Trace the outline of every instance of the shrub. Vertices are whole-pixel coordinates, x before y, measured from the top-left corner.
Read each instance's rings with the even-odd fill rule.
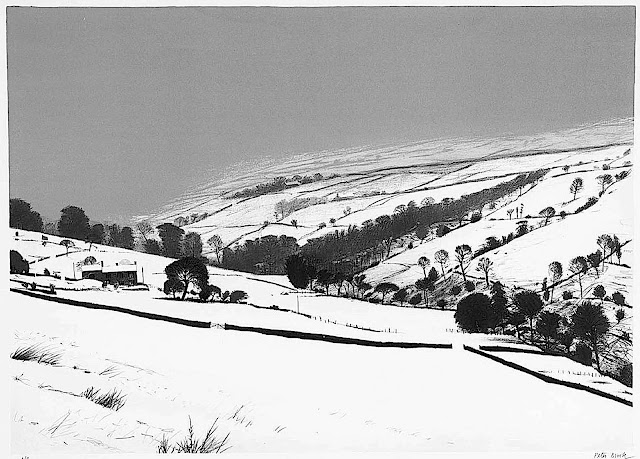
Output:
[[[462,292],[462,287],[459,285],[454,285],[451,289],[451,294],[454,296],[456,296]]]
[[[475,284],[474,282],[469,280],[465,282],[465,289],[467,292],[471,292],[475,290]]]
[[[481,220],[482,216],[479,212],[474,212],[471,217],[470,220],[471,223],[474,223]]]
[[[172,294],[174,298],[176,293],[184,290],[184,286],[182,282],[175,278],[171,278],[164,281],[163,292],[167,295]]]
[[[601,285],[600,284],[596,286],[593,291],[594,296],[602,300],[606,294],[606,292],[605,288]]]
[[[618,380],[623,384],[628,387],[632,387],[633,370],[632,363],[627,363],[620,367]]]
[[[187,436],[182,440],[171,446],[164,435],[157,450],[158,453],[187,453],[218,454],[228,450],[231,446],[226,446],[229,436],[229,432],[224,438],[219,438],[215,435],[218,428],[217,423],[217,418],[201,440],[196,438],[190,416],[189,418],[189,428]]]
[[[590,207],[594,205],[599,201],[596,197],[590,197],[585,204],[584,204],[576,209],[574,213],[578,213],[589,208]]]
[[[45,276],[49,276],[51,275],[50,271],[46,268],[44,270],[44,274]]]
[[[34,362],[50,365],[58,365],[62,354],[51,350],[52,349],[41,344],[35,344],[25,347],[21,347],[15,350],[10,356],[11,359],[25,361],[36,361]]]
[[[559,216],[563,219],[565,218],[567,214],[566,211],[563,210],[559,212]]]
[[[437,302],[437,307],[438,307],[443,310],[445,309],[446,305],[446,300],[445,300],[441,298]]]
[[[201,289],[199,293],[199,298],[204,302],[206,302],[213,294],[217,293],[218,295],[221,293],[221,289],[219,287],[207,283],[201,287]]]
[[[229,295],[229,302],[232,303],[238,303],[244,301],[248,298],[248,294],[246,292],[239,290],[233,290]]]
[[[411,297],[408,302],[412,305],[415,306],[421,303],[422,301],[422,295],[419,293],[417,293]]]
[[[379,304],[382,302],[381,299],[374,297],[370,297],[369,300],[370,303]]]
[[[91,386],[80,394],[80,396],[84,397],[103,407],[117,411],[124,406],[126,397],[120,391],[115,389],[102,395],[99,395],[100,390]]]
[[[625,310],[623,309],[618,309],[615,314],[616,319],[618,323],[622,321],[626,316]]]
[[[322,229],[327,227],[325,226],[327,226],[325,222],[323,222],[318,225],[318,229]]]
[[[491,312],[491,299],[487,296],[481,293],[473,293],[463,298],[458,304],[456,312],[454,316],[456,322],[461,329],[473,333],[484,333],[488,332],[489,326],[489,320]]]
[[[616,305],[620,306],[624,306],[626,303],[625,297],[620,292],[616,291],[616,292],[612,294],[611,298]]]
[[[442,237],[451,231],[449,227],[446,225],[443,224],[439,226],[436,231],[436,236],[438,237]]]
[[[579,342],[576,346],[575,352],[574,356],[575,360],[585,365],[591,366],[592,362],[592,352],[588,345],[581,342]]]
[[[563,300],[568,300],[573,298],[573,293],[570,291],[566,290],[562,292],[562,296]]]
[[[29,274],[29,263],[24,259],[20,253],[14,250],[10,250],[10,273],[15,274]]]

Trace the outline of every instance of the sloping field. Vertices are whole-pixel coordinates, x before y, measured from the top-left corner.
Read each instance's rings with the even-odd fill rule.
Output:
[[[11,360],[9,366],[11,402],[12,454],[64,453],[155,452],[163,434],[173,443],[184,438],[190,418],[199,436],[218,418],[219,435],[229,435],[230,452],[459,451],[518,451],[523,450],[573,451],[618,450],[631,447],[632,408],[580,391],[549,385],[529,376],[461,350],[378,349],[295,340],[219,330],[198,330],[108,312],[70,308],[10,293],[16,304],[12,316],[12,347],[43,343],[61,354],[58,366]],[[109,410],[77,395],[91,386],[106,391],[117,388],[127,399],[119,411]],[[499,406],[500,416],[486,417]]]

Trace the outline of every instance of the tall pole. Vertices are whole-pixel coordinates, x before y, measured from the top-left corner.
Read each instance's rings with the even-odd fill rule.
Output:
[[[297,308],[298,315],[300,313],[299,308],[299,298],[298,291],[296,291]]]

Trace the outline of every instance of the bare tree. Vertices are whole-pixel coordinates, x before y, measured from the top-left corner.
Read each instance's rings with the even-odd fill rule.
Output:
[[[613,177],[609,174],[605,174],[595,177],[598,181],[602,188],[601,193],[604,193],[606,186],[612,183],[613,181]]]
[[[418,259],[418,265],[423,269],[424,277],[425,278],[427,277],[426,270],[426,268],[430,265],[430,261],[427,257],[423,256]]]
[[[153,228],[152,227],[149,223],[145,221],[142,221],[136,224],[137,231],[138,230],[139,231],[141,235],[144,238],[145,244],[148,240],[147,235],[148,235],[153,232]]]
[[[220,254],[224,248],[224,245],[222,240],[220,236],[216,234],[211,237],[207,240],[207,244],[213,248],[214,252],[216,255],[217,262],[220,263]]]
[[[465,284],[467,280],[466,277],[466,268],[469,262],[469,260],[472,254],[470,246],[466,244],[462,244],[457,246],[455,250],[456,255],[456,259],[460,268],[463,278]]]
[[[436,251],[434,255],[434,260],[440,264],[441,266],[443,276],[446,280],[445,268],[449,263],[449,255],[447,251],[442,249],[437,251]]]
[[[484,273],[486,285],[486,287],[489,287],[489,273],[492,269],[493,263],[489,258],[485,257],[484,257],[479,260],[477,267],[476,265],[476,271]]]
[[[545,227],[548,223],[549,219],[555,216],[556,210],[552,207],[547,207],[540,211],[539,215],[543,216],[545,218],[544,223]]]
[[[514,209],[509,209],[506,211],[509,217],[509,221],[510,220],[512,219],[512,215],[514,211]]]
[[[607,248],[611,248],[612,244],[612,239],[609,235],[605,234],[601,234],[597,239],[597,245],[601,248],[602,252],[602,269],[604,272],[604,266],[607,255]]]
[[[577,199],[576,198],[577,193],[581,191],[583,188],[583,181],[582,179],[578,177],[573,180],[570,186],[569,190],[573,195],[573,200]]]
[[[549,264],[549,272],[552,280],[552,284],[550,298],[550,302],[554,301],[553,300],[553,296],[555,285],[562,278],[563,270],[562,266],[560,262],[554,261]]]
[[[582,299],[583,295],[582,281],[582,276],[588,271],[589,267],[588,263],[585,257],[579,256],[574,258],[570,261],[569,270],[576,275],[577,275],[580,288],[580,296]]]

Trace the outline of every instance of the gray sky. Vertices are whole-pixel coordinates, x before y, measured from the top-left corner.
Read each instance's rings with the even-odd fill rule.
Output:
[[[93,220],[128,217],[154,210],[209,173],[212,179],[235,161],[382,142],[413,140],[445,136],[523,134],[574,126],[582,123],[633,115],[635,12],[633,7],[501,8],[334,8],[318,9],[230,8],[76,9],[8,8],[7,28],[9,98],[10,196],[25,198],[42,214],[57,218],[60,209],[69,204],[81,206]]]

